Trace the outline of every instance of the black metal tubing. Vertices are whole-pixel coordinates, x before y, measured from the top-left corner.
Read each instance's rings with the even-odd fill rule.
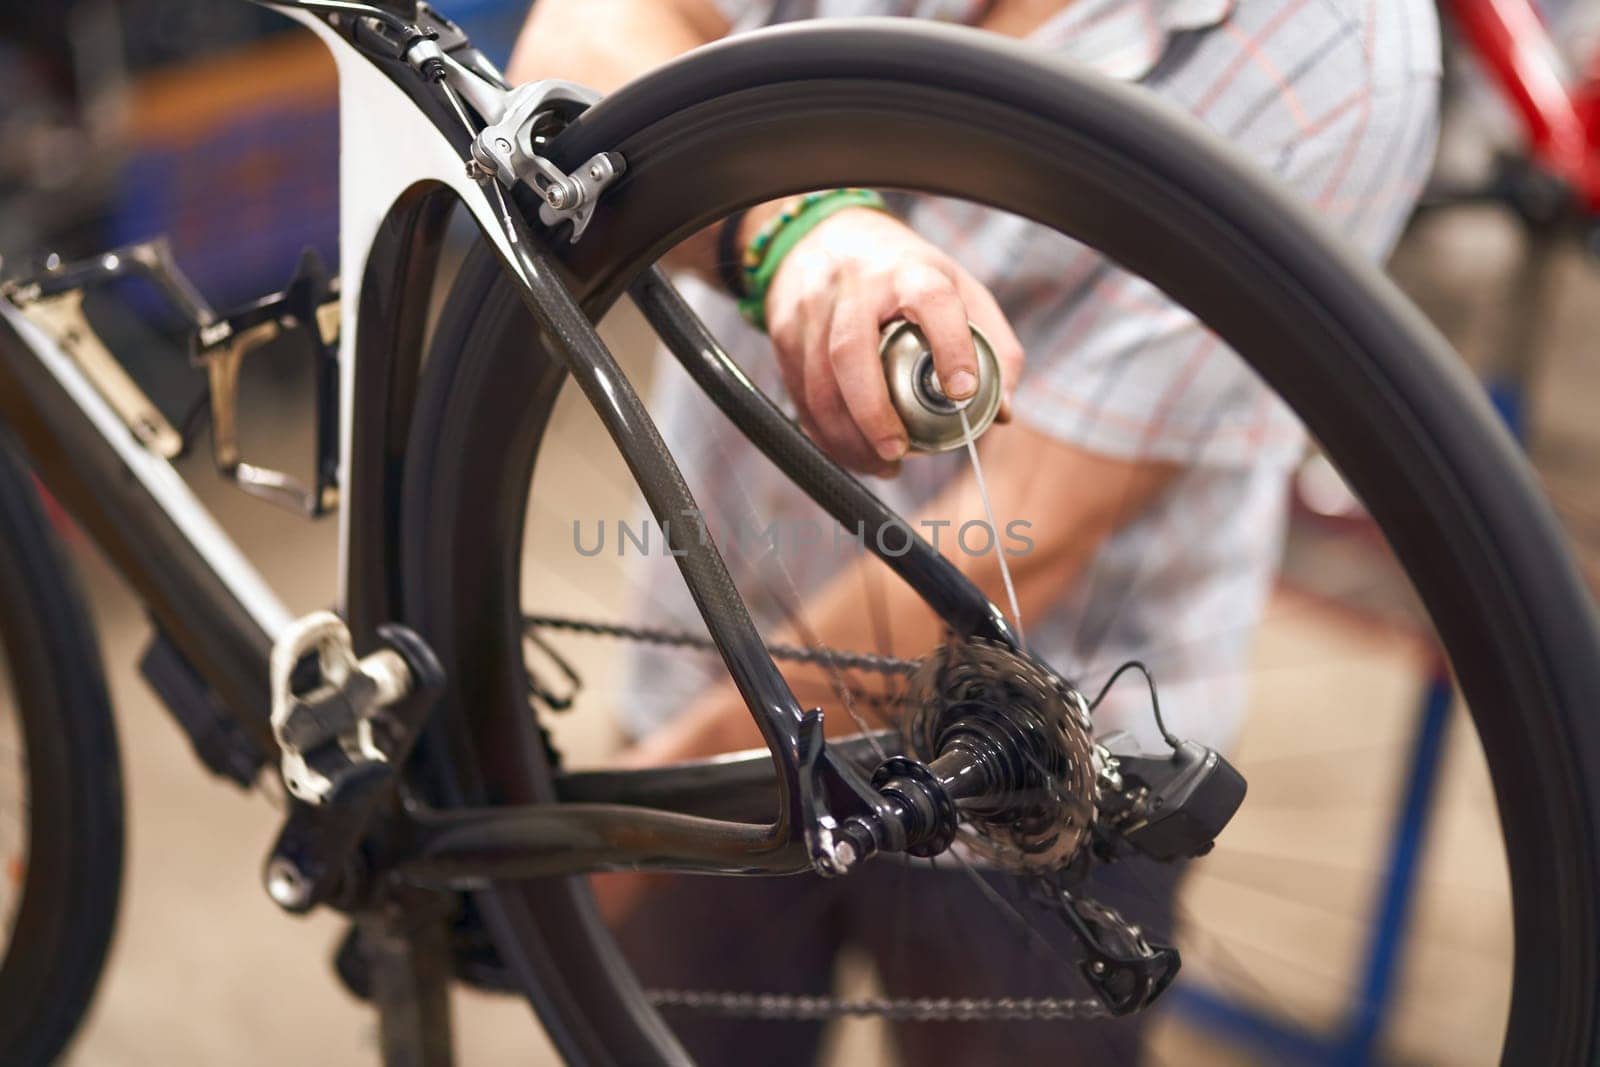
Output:
[[[469,889],[489,881],[538,878],[612,870],[661,870],[713,874],[784,875],[812,869],[804,842],[797,837],[774,843],[772,827],[613,804],[564,804],[417,812],[411,816],[404,856],[390,868],[417,883]]]
[[[8,323],[0,320],[0,415],[14,431],[34,469],[55,496],[89,533],[139,595],[159,627],[233,713],[241,729],[264,751],[277,751],[270,729],[269,671],[271,639],[161,505],[123,463],[117,451]]]
[[[852,534],[863,532],[867,547],[902,578],[945,622],[962,635],[987,637],[1015,649],[1020,646],[999,609],[975,585],[904,520],[823,452],[745,375],[658,268],[650,268],[629,290],[634,303],[699,387],[782,472]]]
[[[550,351],[558,355],[612,437],[664,534],[694,601],[734,683],[761,730],[778,772],[778,818],[765,832],[763,848],[779,849],[800,836],[798,740],[802,709],[767,650],[713,540],[701,536],[698,507],[671,454],[635,390],[542,250],[540,243],[518,211],[501,214],[509,231],[509,273],[519,284],[519,294],[540,330]],[[725,838],[722,854],[735,870],[742,867],[748,843],[737,836]],[[674,839],[684,845],[684,858],[694,863],[706,859],[686,827]]]
[[[770,752],[757,750],[658,768],[575,772],[556,778],[559,804],[412,813],[391,869],[415,882],[469,889],[487,880],[527,879],[613,870],[664,870],[731,875],[786,875],[812,869],[803,841],[797,837],[774,849],[770,829],[776,820],[781,793]],[[831,758],[866,775],[877,766],[879,750],[900,751],[901,741],[891,730],[841,738],[828,746]]]
[[[775,818],[776,782],[769,753],[756,750],[661,767],[630,770],[596,770],[569,772],[555,777],[557,797],[564,803],[608,803],[746,823],[771,823]],[[903,750],[903,743],[895,731],[880,731],[830,740],[828,751],[833,758],[869,776],[879,765],[879,751],[896,753]]]

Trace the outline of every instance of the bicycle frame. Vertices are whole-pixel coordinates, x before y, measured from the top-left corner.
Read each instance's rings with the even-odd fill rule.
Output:
[[[477,885],[487,878],[542,876],[621,868],[768,874],[802,871],[818,863],[830,796],[852,795],[871,806],[862,745],[822,746],[820,713],[802,710],[765,648],[713,544],[682,533],[695,503],[637,395],[568,291],[533,226],[497,182],[470,173],[468,115],[404,58],[376,53],[362,19],[392,10],[336,0],[267,4],[313,30],[333,52],[340,74],[342,303],[339,351],[339,607],[359,647],[373,645],[379,625],[403,620],[397,592],[398,472],[404,467],[410,403],[416,395],[428,294],[437,267],[444,221],[456,204],[465,208],[516,281],[542,333],[605,424],[663,528],[678,527],[671,546],[727,668],[761,728],[769,751],[673,770],[568,778],[562,796],[588,802],[483,811],[403,812],[391,803],[390,865],[430,883]],[[169,462],[142,445],[77,362],[6,299],[0,301],[0,414],[16,431],[42,479],[97,540],[148,606],[156,624],[222,701],[242,731],[266,752],[277,752],[268,714],[270,656],[294,620],[283,604],[190,492]],[[796,482],[849,527],[899,525],[911,546],[884,559],[956,630],[1018,647],[997,608],[930,545],[826,457],[742,375],[659,273],[636,284],[633,297],[699,383]],[[341,857],[369,828],[371,809],[344,812],[294,802],[277,852],[318,856],[316,890],[295,911],[329,898]],[[464,42],[451,49],[449,76],[478,103],[504,95],[505,84]],[[694,813],[725,791],[716,819]]]
[[[1600,214],[1600,54],[1593,57],[1579,84],[1568,86],[1563,79],[1563,65],[1553,39],[1529,0],[1446,0],[1441,5],[1521,122],[1532,163],[1570,188],[1581,208],[1589,214]]]

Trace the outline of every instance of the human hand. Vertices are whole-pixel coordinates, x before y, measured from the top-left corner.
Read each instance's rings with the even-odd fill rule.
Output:
[[[848,208],[827,218],[802,238],[781,262],[766,294],[765,317],[784,379],[806,431],[843,465],[868,473],[892,474],[907,450],[907,431],[891,401],[878,353],[881,326],[900,317],[916,323],[929,340],[941,386],[952,399],[965,400],[977,392],[977,358],[968,324],[975,324],[990,340],[1001,369],[1003,403],[999,421],[1009,420],[1010,399],[1025,360],[1022,347],[1000,307],[987,289],[953,259],[887,213],[869,208]]]

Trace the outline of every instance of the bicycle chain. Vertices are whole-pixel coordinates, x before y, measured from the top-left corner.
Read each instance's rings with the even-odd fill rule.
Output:
[[[701,1014],[773,1021],[823,1021],[855,1016],[875,1016],[893,1021],[924,1022],[1074,1021],[1110,1017],[1103,1003],[1095,998],[959,998],[907,997],[850,999],[831,996],[668,989],[648,989],[644,996],[653,1007]],[[683,631],[555,616],[531,615],[523,618],[526,627],[626,640],[666,647],[686,648],[714,654],[718,650],[710,638]],[[839,652],[775,643],[767,648],[773,659],[883,674],[910,675],[920,662],[876,654]]]
[[[824,1021],[853,1016],[877,1016],[893,1021],[920,1022],[1076,1021],[1109,1018],[1109,1012],[1099,1000],[1088,998],[945,998],[916,997],[849,999],[827,996],[671,990],[648,990],[645,995],[653,1007],[712,1015],[773,1021]]]
[[[669,647],[682,647],[710,653],[718,652],[715,644],[710,638],[684,631],[632,626],[556,616],[531,615],[524,618],[525,625],[537,628],[621,639]],[[766,647],[773,659],[887,674],[909,674],[917,668],[918,661],[868,653],[837,652],[824,648],[809,648],[784,644],[771,644]]]

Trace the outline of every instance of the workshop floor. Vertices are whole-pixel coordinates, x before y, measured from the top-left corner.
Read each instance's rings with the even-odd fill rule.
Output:
[[[332,914],[296,921],[280,914],[259,889],[258,870],[277,823],[270,801],[206,778],[177,730],[131,669],[148,635],[143,613],[93,552],[78,553],[96,608],[120,725],[130,818],[126,890],[119,934],[100,995],[68,1062],[83,1067],[376,1062],[371,1013],[341,989],[327,964],[344,925]],[[1425,647],[1393,627],[1360,620],[1298,592],[1276,597],[1255,658],[1253,711],[1238,758],[1251,784],[1251,799],[1220,849],[1186,888],[1185,910],[1209,930],[1192,972],[1314,1024],[1335,1022],[1355,981],[1374,876],[1380,866],[1427,660]],[[1456,1064],[1491,1060],[1506,993],[1501,973],[1510,948],[1499,859],[1494,853],[1494,812],[1474,737],[1458,727],[1451,740],[1413,945],[1400,978],[1392,1038],[1408,1060]],[[1580,534],[1591,537],[1600,514],[1593,398],[1600,395],[1600,362],[1592,358],[1598,276],[1576,262],[1561,265],[1551,348],[1533,401],[1539,427],[1534,450]],[[332,525],[314,528],[223,488],[195,461],[200,490],[297,611],[323,606],[333,579]],[[1483,338],[1495,334],[1495,301],[1479,299],[1513,250],[1495,218],[1433,228],[1402,255],[1402,267],[1453,271],[1430,295],[1430,308],[1462,331],[1469,356],[1482,363]],[[455,994],[457,1043],[463,1065],[541,1064],[554,1058],[526,1008],[514,1000],[463,992]],[[1241,1063],[1242,1055],[1174,1020],[1162,1024],[1153,1060],[1181,1064]],[[561,744],[582,758],[601,759],[614,734],[601,716],[564,721]],[[847,1025],[834,1045],[834,1063],[870,1063],[883,1040],[876,1026]],[[606,614],[619,590],[601,587],[578,613]],[[580,671],[602,671],[604,651],[576,646]],[[618,345],[641,368],[642,347],[625,341]],[[1300,799],[1315,789],[1317,808]]]

